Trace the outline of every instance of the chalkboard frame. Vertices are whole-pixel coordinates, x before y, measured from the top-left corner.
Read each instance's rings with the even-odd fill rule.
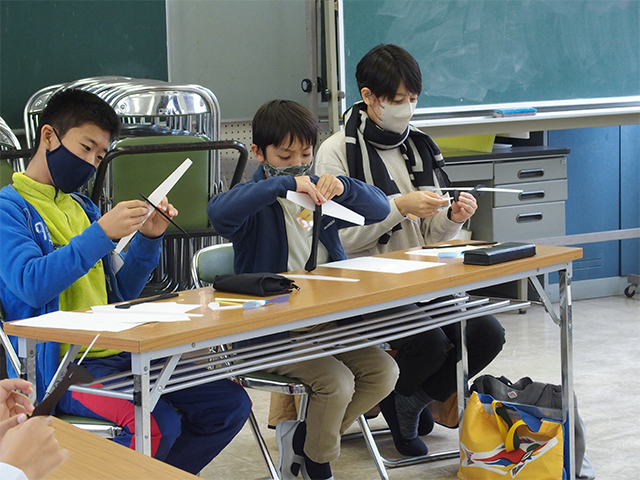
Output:
[[[464,134],[480,133],[493,133],[529,127],[539,128],[544,127],[547,121],[552,128],[571,128],[575,126],[588,126],[628,124],[640,123],[640,40],[634,48],[638,50],[638,60],[634,66],[634,75],[638,76],[637,94],[623,96],[561,99],[534,99],[527,101],[506,101],[459,105],[442,105],[434,107],[426,107],[419,103],[413,123],[419,126],[428,126],[447,130],[438,133],[448,133],[451,128],[457,125],[462,127]],[[340,84],[342,89],[339,110],[343,111],[360,97],[349,90],[351,82],[355,87],[355,80],[348,80],[349,76],[354,78],[355,66],[361,55],[356,59],[351,57],[351,62],[346,60],[350,24],[345,24],[344,11],[344,2],[357,2],[357,0],[338,0],[337,24],[339,43],[337,61],[340,67]],[[493,110],[500,108],[514,108],[516,107],[533,107],[538,109],[535,120],[518,118],[498,119],[493,117]],[[502,125],[519,121],[520,125],[506,128]],[[638,0],[632,0],[633,5],[632,9],[637,9]],[[397,43],[411,51],[402,41],[389,43]],[[403,3],[397,2],[393,5],[402,8]],[[369,25],[369,31],[374,30],[377,26]],[[381,42],[373,42],[364,52],[376,44]],[[587,117],[586,119],[576,120],[580,117]],[[450,3],[461,3],[451,0]]]

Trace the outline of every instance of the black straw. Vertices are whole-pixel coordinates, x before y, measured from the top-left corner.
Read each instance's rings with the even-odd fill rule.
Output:
[[[304,268],[308,273],[316,269],[317,263],[317,253],[321,222],[322,212],[322,206],[317,204],[314,211],[313,220],[313,232],[311,250],[309,258]]]
[[[155,205],[146,197],[141,193],[140,192],[140,196],[151,206],[166,219],[188,237],[191,238],[191,236],[175,222],[161,210]]]

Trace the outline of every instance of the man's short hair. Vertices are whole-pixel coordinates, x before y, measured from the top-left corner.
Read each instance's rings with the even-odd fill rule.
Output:
[[[308,110],[298,102],[287,100],[273,100],[261,106],[254,116],[252,124],[253,142],[265,155],[268,145],[279,147],[288,142],[287,147],[297,139],[304,146],[309,145],[314,147],[318,139],[319,126],[316,120]]]
[[[104,130],[109,132],[111,141],[117,135],[120,125],[119,119],[113,108],[105,101],[93,93],[77,89],[68,89],[57,92],[50,98],[39,119],[39,128],[36,135],[35,150],[39,145],[42,126],[47,124],[53,127],[61,139],[71,129],[90,123],[94,124]]]
[[[370,50],[359,62],[356,69],[356,77],[359,91],[366,86],[377,97],[393,99],[402,81],[410,93],[418,95],[422,92],[422,75],[417,61],[403,48],[393,44],[381,44]]]

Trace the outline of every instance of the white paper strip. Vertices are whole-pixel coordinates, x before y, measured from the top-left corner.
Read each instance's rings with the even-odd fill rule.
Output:
[[[336,277],[320,275],[315,275],[311,274],[307,275],[301,274],[284,274],[285,277],[291,279],[319,280],[334,281],[353,282],[357,282],[360,280],[355,278]]]
[[[493,187],[482,187],[477,189],[477,191],[482,192],[493,192],[514,193],[521,193],[524,191],[521,189],[513,189]],[[440,188],[441,191],[452,191],[456,190],[461,191],[471,191],[476,187],[452,187],[450,188]]]

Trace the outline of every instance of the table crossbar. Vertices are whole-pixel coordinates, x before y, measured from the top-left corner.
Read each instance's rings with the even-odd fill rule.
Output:
[[[495,314],[527,308],[529,302],[503,300],[497,301],[481,298],[470,300],[468,296],[434,303],[409,310],[396,311],[323,330],[248,346],[222,348],[215,346],[199,355],[177,360],[178,354],[153,365],[149,374],[150,388],[152,392],[151,409],[155,406],[161,394],[176,391],[209,382],[291,363],[350,351],[373,345],[381,345],[400,338],[421,333],[439,327],[484,315]],[[70,387],[75,391],[134,400],[133,372],[129,371],[95,380],[95,384],[103,384],[99,387],[83,386]]]

